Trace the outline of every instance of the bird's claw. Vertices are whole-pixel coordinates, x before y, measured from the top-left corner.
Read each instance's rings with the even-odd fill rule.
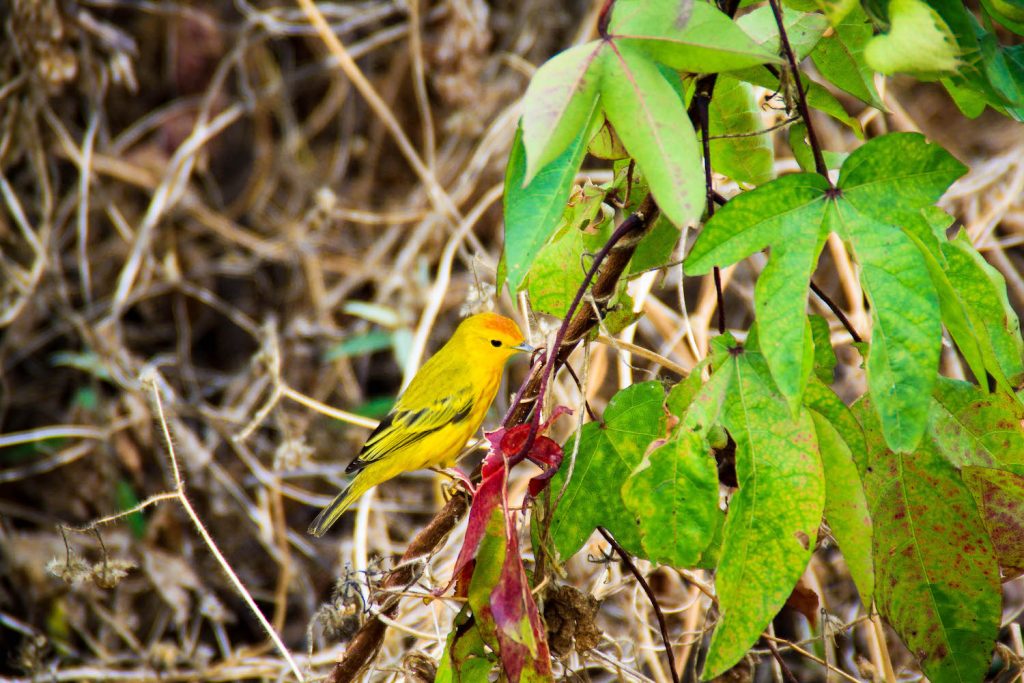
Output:
[[[451,468],[431,468],[438,473],[451,479],[450,484],[442,488],[448,500],[453,495],[454,489],[460,486],[471,496],[475,495],[476,488],[468,476],[459,469],[453,467]]]

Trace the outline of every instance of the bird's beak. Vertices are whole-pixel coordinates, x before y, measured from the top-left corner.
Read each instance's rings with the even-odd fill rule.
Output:
[[[515,350],[524,352],[531,353],[537,349],[525,341],[523,343],[510,347]]]

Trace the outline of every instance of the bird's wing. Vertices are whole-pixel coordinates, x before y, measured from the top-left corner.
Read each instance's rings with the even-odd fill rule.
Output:
[[[407,447],[448,426],[463,422],[469,418],[472,411],[474,396],[473,392],[468,390],[456,391],[446,396],[435,398],[428,403],[411,406],[403,406],[403,400],[383,419],[365,443],[360,453],[346,468],[347,473],[356,472],[397,450]]]

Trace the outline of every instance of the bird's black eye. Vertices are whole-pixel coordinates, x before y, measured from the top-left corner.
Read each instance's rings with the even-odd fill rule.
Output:
[[[491,340],[490,341],[491,345],[496,348],[501,346],[501,341],[499,340],[493,339]]]

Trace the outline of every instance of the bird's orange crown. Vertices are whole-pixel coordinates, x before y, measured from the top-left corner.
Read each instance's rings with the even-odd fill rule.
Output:
[[[490,313],[482,313],[477,316],[480,320],[480,328],[501,333],[508,336],[521,338],[522,334],[515,322],[508,318],[498,314]]]

